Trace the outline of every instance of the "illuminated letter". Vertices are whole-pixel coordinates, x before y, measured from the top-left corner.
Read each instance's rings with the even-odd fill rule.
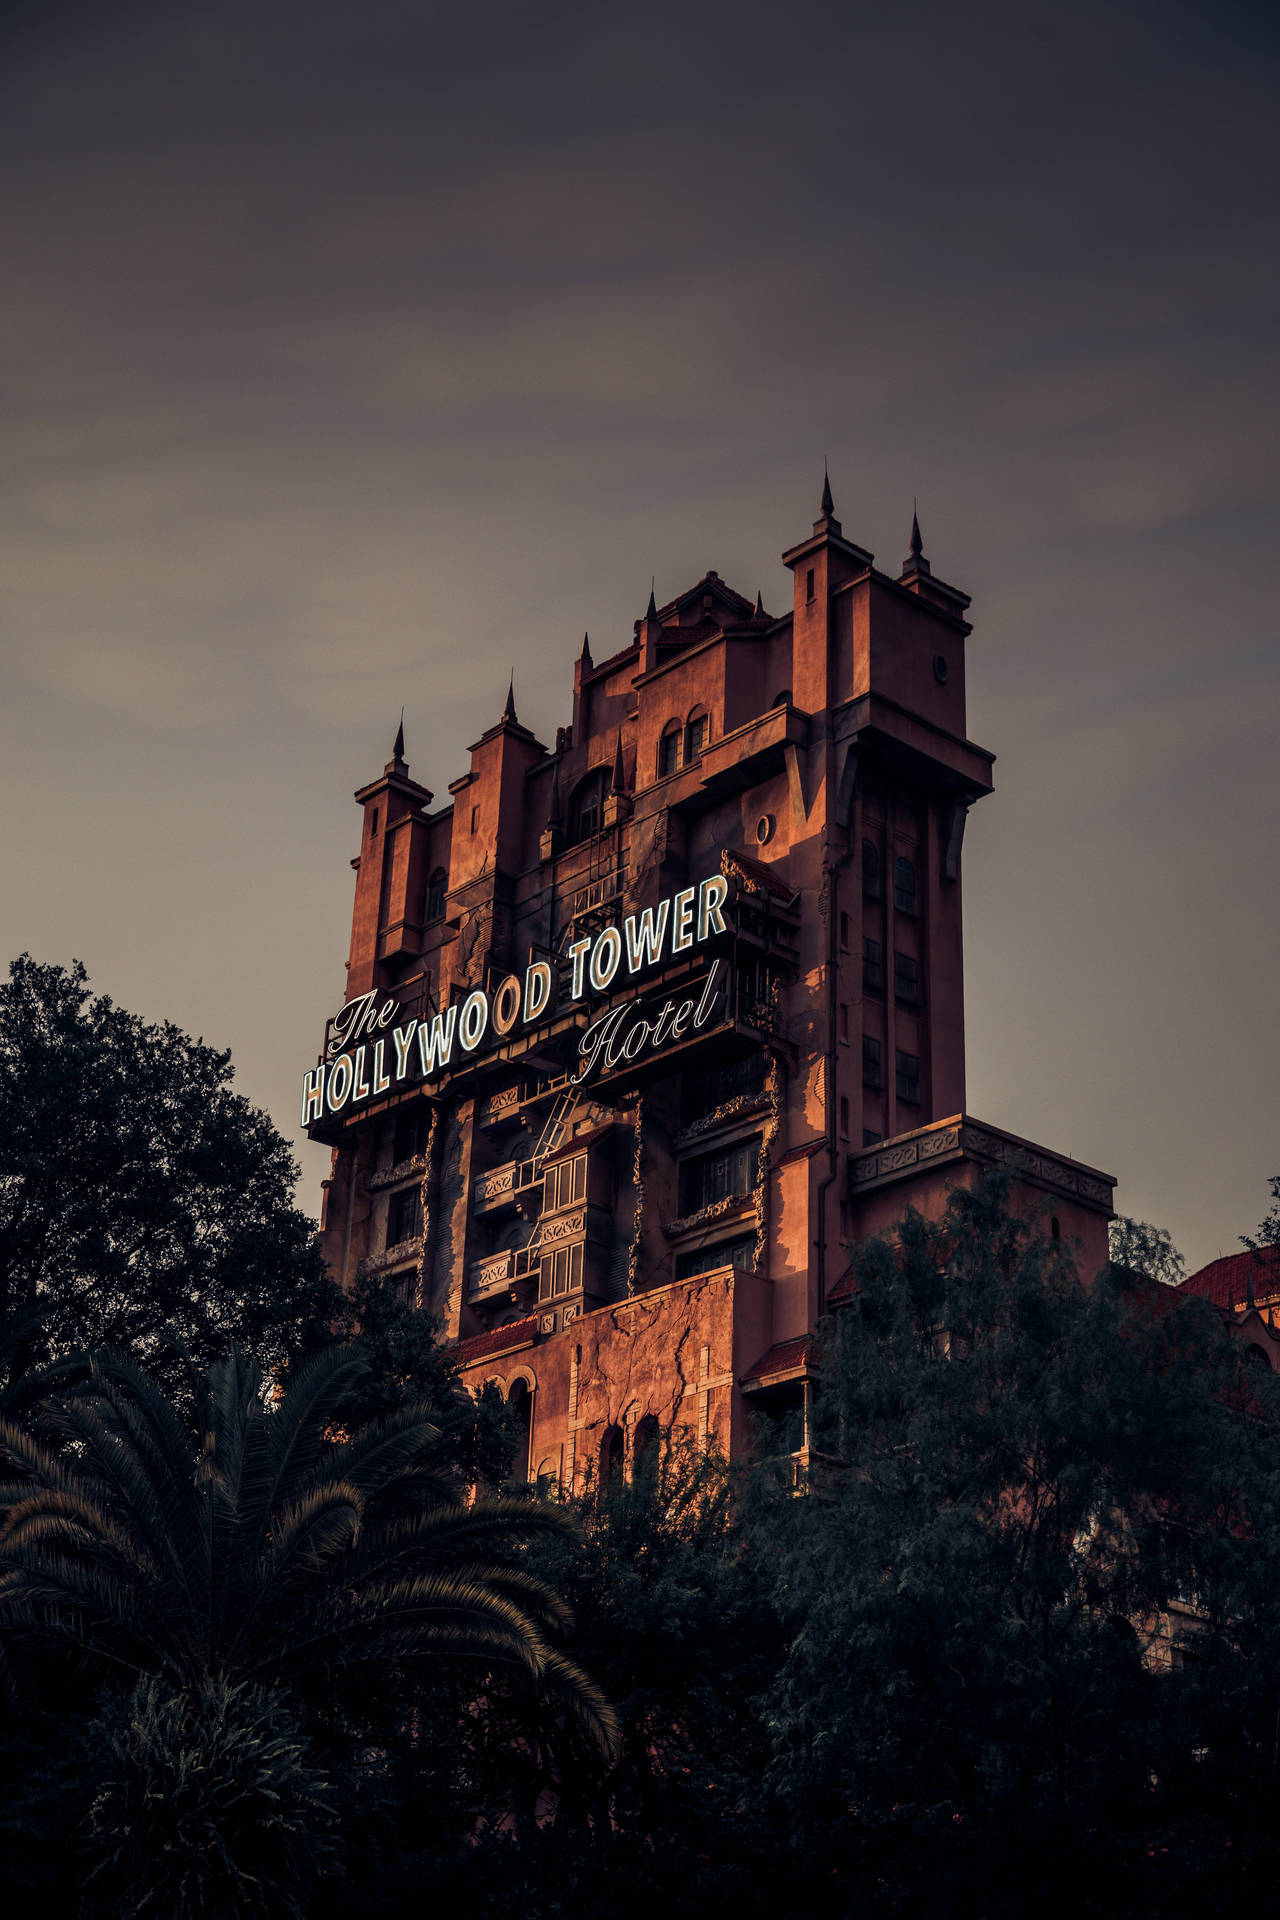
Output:
[[[495,1032],[500,1036],[506,1036],[514,1026],[518,1017],[521,1003],[521,984],[517,975],[513,974],[506,977],[500,984],[493,998],[492,1019]]]
[[[613,979],[621,960],[622,940],[618,928],[610,926],[604,929],[596,939],[591,955],[589,975],[592,986],[599,991],[605,990]]]
[[[473,1052],[482,1039],[488,1025],[489,1017],[488,997],[482,989],[475,989],[467,997],[462,1006],[459,1027],[459,1036],[464,1051]]]
[[[585,963],[585,957],[592,944],[588,938],[570,944],[568,951],[573,964],[571,998],[576,1000],[583,996],[583,978]]]
[[[728,931],[721,908],[728,891],[728,882],[723,876],[714,875],[703,880],[700,886],[697,925],[697,939],[701,942],[708,937],[709,932],[724,933]]]
[[[436,1014],[429,1026],[425,1021],[420,1021],[417,1028],[417,1038],[422,1078],[428,1079],[449,1064],[457,1018],[457,1004],[448,1007],[444,1014]]]
[[[671,945],[673,953],[689,949],[693,943],[691,926],[696,889],[688,888],[677,892],[673,898],[672,931]]]
[[[395,1067],[395,1079],[400,1080],[406,1076],[412,1037],[417,1021],[411,1021],[407,1027],[394,1029],[392,1036],[396,1056]]]
[[[385,1041],[381,1039],[374,1043],[373,1058],[373,1091],[375,1095],[388,1091],[391,1081],[384,1068]]]
[[[371,991],[347,1003],[329,1023],[326,1049],[330,1059],[342,1051],[344,1047],[358,1039],[375,994]]]
[[[610,1045],[614,1032],[626,1013],[626,1006],[618,1006],[605,1013],[588,1028],[581,1037],[579,1050],[583,1063],[577,1074],[571,1076],[568,1085],[575,1086],[582,1085],[595,1068]]]
[[[346,1101],[351,1090],[353,1071],[350,1055],[342,1054],[333,1064],[329,1073],[326,1096],[330,1112],[337,1113]]]
[[[665,934],[670,902],[664,899],[656,910],[646,909],[638,916],[628,915],[624,923],[628,969],[633,975],[645,966],[656,963],[659,958]]]
[[[714,990],[721,962],[718,958],[713,961],[693,1022],[695,1030],[700,1030],[712,1013],[714,1005]]]
[[[368,1083],[364,1077],[364,1059],[366,1048],[362,1044],[356,1051],[354,1065],[353,1100],[360,1101],[368,1098],[370,1091]]]
[[[530,1024],[541,1016],[551,1003],[554,986],[554,973],[547,961],[535,961],[527,969],[524,992],[525,1011],[524,1024]]]
[[[324,1067],[322,1063],[311,1073],[304,1075],[301,1123],[305,1129],[310,1121],[320,1117],[323,1111],[324,1077]]]

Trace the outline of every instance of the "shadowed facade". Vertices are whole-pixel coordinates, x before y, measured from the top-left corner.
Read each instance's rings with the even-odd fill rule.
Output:
[[[969,809],[992,790],[992,755],[966,737],[966,595],[933,575],[915,519],[903,568],[888,575],[843,530],[825,480],[817,521],[782,557],[793,576],[792,607],[776,617],[710,572],[661,608],[652,594],[628,644],[597,663],[585,638],[574,669],[572,715],[549,750],[519,720],[513,691],[440,806],[409,774],[402,731],[382,775],[356,794],[363,812],[346,1000],[304,1089],[303,1124],[335,1149],[323,1216],[325,1254],[341,1282],[381,1271],[439,1317],[470,1385],[494,1378],[521,1409],[529,1476],[579,1484],[587,1471],[625,1471],[656,1427],[677,1426],[736,1454],[760,1421],[776,1449],[807,1458],[807,1335],[844,1286],[847,1241],[887,1228],[909,1204],[937,1215],[951,1186],[998,1164],[1013,1169],[1016,1206],[1043,1208],[1045,1232],[1079,1244],[1084,1273],[1103,1265],[1113,1180],[965,1115],[962,845]]]

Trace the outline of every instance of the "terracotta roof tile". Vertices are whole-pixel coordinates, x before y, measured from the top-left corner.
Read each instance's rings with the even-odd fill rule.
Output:
[[[450,1356],[456,1365],[465,1367],[480,1359],[494,1355],[528,1343],[535,1337],[539,1317],[535,1314],[518,1321],[460,1341],[452,1348]]]
[[[1249,1286],[1251,1276],[1255,1300],[1261,1302],[1280,1295],[1280,1247],[1266,1247],[1255,1251],[1249,1250],[1219,1258],[1186,1278],[1177,1290],[1205,1297],[1222,1307],[1243,1307],[1248,1304]]]
[[[800,1336],[773,1346],[753,1364],[742,1377],[742,1384],[794,1371],[807,1363],[811,1342],[809,1336]]]

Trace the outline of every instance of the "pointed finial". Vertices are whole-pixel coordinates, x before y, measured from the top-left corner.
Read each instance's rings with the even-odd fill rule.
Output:
[[[646,619],[656,619],[657,613],[655,595],[656,575],[651,580],[651,590],[646,611]]]
[[[514,700],[514,683],[512,674],[509,683],[509,688],[503,712],[503,719],[513,721],[518,720]]]
[[[610,791],[617,796],[625,792],[625,782],[622,741],[620,728],[617,735]]]
[[[903,565],[903,578],[931,575],[930,565],[923,552],[923,547],[918,518],[918,505],[913,497],[913,514],[909,554]]]
[[[582,647],[580,652],[579,659],[584,670],[590,669],[593,664],[589,643],[589,634],[584,632]]]
[[[400,716],[400,720],[393,747],[393,761],[404,761],[404,735],[403,726],[404,710],[402,706]]]
[[[761,591],[758,588],[753,611],[753,618],[762,618],[767,617],[764,608]]]
[[[826,461],[824,457],[824,481],[820,504],[821,515],[828,518],[834,515],[834,503],[830,485]]]

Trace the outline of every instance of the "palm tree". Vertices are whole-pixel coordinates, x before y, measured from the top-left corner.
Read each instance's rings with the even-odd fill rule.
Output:
[[[130,1677],[154,1675],[178,1692],[197,1693],[222,1682],[292,1687],[357,1667],[428,1661],[467,1662],[477,1674],[514,1671],[526,1676],[558,1720],[574,1725],[606,1758],[616,1749],[616,1716],[597,1686],[552,1643],[569,1625],[567,1610],[551,1589],[518,1565],[519,1549],[538,1534],[563,1533],[571,1523],[555,1507],[517,1498],[467,1499],[429,1463],[436,1432],[423,1407],[406,1407],[353,1435],[338,1429],[343,1399],[362,1374],[363,1362],[337,1349],[314,1359],[273,1406],[264,1401],[261,1371],[237,1351],[202,1377],[191,1371],[195,1431],[152,1380],[124,1354],[100,1355],[46,1407],[62,1442],[53,1452],[21,1428],[0,1422],[0,1455],[15,1477],[0,1489],[0,1625],[76,1646]]]

